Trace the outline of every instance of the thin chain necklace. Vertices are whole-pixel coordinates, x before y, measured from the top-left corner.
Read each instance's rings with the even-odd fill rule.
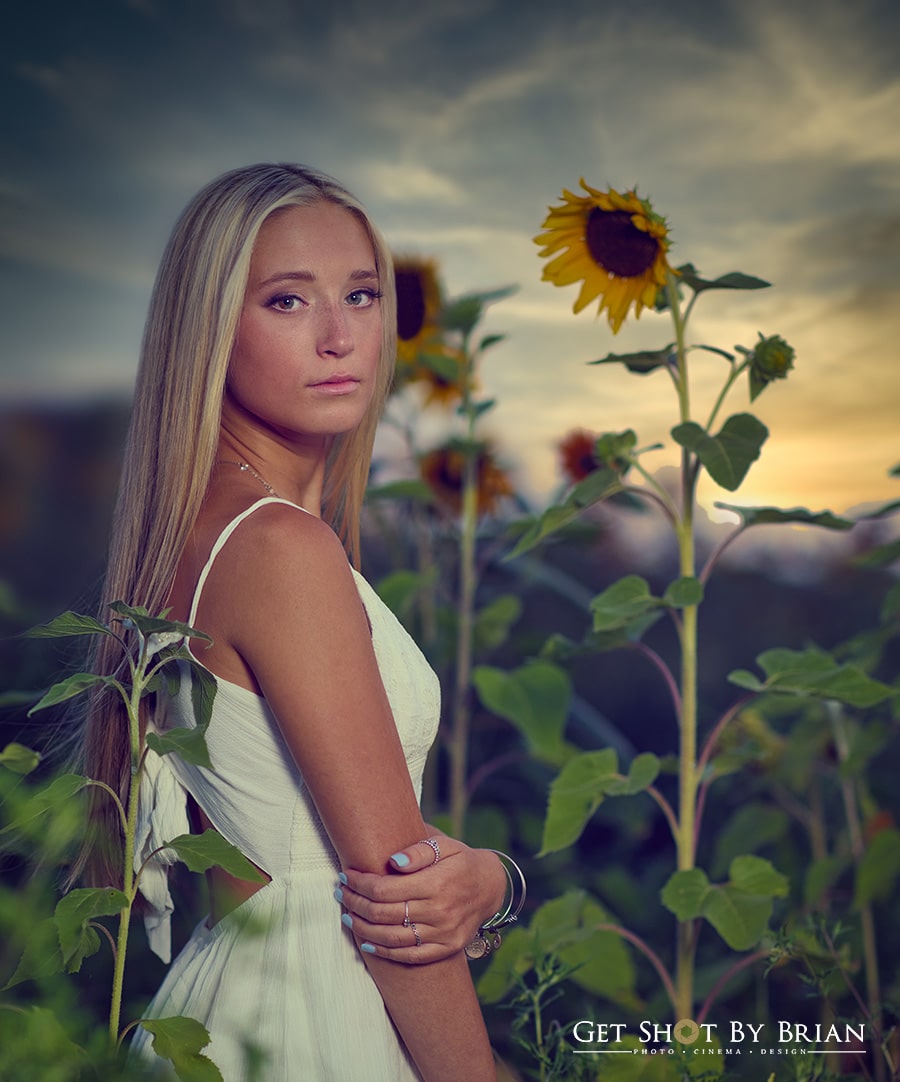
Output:
[[[236,460],[217,460],[217,464],[229,464],[237,466],[242,472],[247,472],[257,480],[271,496],[281,498],[272,486],[248,463]]]

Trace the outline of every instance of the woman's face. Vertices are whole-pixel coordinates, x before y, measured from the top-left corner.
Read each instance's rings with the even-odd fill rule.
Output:
[[[328,437],[352,430],[360,423],[374,394],[382,337],[381,295],[373,248],[362,223],[347,209],[325,201],[306,207],[291,207],[275,212],[261,227],[253,252],[238,331],[229,366],[226,392],[229,406],[252,425],[260,425],[291,440]]]

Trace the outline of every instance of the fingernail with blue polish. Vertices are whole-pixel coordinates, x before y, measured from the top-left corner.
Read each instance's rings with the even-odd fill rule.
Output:
[[[336,888],[333,893],[333,895],[336,901],[341,902],[343,901],[343,893],[340,888]]]
[[[390,859],[399,867],[406,867],[410,862],[408,857],[404,853],[400,852],[392,855]]]
[[[353,924],[352,918],[350,914],[346,913],[342,915],[341,920],[344,925],[349,928],[352,928]]]
[[[348,885],[348,878],[343,872],[339,872],[338,878],[340,882],[344,885]]]
[[[373,954],[376,952],[376,948],[372,944],[366,943],[362,943],[359,949],[363,952]]]

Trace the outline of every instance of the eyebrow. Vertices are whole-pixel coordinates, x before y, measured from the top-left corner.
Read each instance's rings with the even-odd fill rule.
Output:
[[[257,288],[262,288],[280,282],[298,281],[303,282],[313,282],[318,278],[314,272],[307,270],[291,271],[279,272],[258,283]],[[363,282],[378,281],[378,273],[372,269],[359,269],[350,273],[348,280],[352,282]]]

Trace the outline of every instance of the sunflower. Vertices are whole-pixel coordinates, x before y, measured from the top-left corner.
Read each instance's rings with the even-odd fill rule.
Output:
[[[584,429],[574,429],[559,444],[562,469],[565,476],[571,483],[576,483],[584,479],[599,468],[601,464],[597,457],[595,448],[597,436]]]
[[[606,309],[612,332],[617,333],[632,304],[637,318],[644,307],[652,307],[659,291],[665,284],[669,266],[665,255],[670,245],[665,220],[654,212],[648,201],[640,198],[634,189],[621,194],[614,190],[602,191],[591,188],[582,178],[581,187],[589,194],[582,196],[563,190],[564,205],[551,208],[542,228],[546,231],[533,239],[541,246],[540,257],[554,257],[544,268],[542,278],[561,287],[582,280],[582,287],[572,309],[577,313],[599,297],[598,314]]]
[[[423,455],[420,461],[420,474],[441,504],[456,514],[461,511],[465,456],[461,448],[451,444],[433,450]],[[477,504],[478,514],[492,513],[501,498],[513,495],[513,487],[507,474],[497,462],[493,449],[485,442],[478,447],[476,462]]]
[[[408,256],[394,256],[394,269],[397,298],[398,339],[397,344],[398,361],[403,365],[413,365],[420,353],[426,350],[428,343],[440,337],[439,318],[442,306],[442,292],[437,271],[437,265],[434,261]]]

